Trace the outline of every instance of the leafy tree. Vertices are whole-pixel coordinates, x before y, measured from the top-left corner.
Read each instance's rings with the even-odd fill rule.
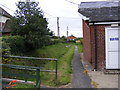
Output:
[[[54,32],[53,31],[49,31],[49,34],[50,36],[54,36]]]
[[[63,39],[66,39],[66,37],[64,36],[60,37]]]
[[[12,35],[19,35],[25,38],[26,44],[28,47],[32,49],[33,47],[34,49],[37,48],[41,47],[47,44],[48,41],[49,43],[49,39],[50,40],[48,35],[49,33],[49,29],[47,27],[48,22],[47,22],[46,18],[44,18],[42,10],[38,7],[38,4],[40,3],[28,1],[26,2],[20,2],[22,1],[18,2],[17,7],[18,9],[16,10],[15,17],[14,16],[11,20],[11,25],[10,25],[12,29]]]

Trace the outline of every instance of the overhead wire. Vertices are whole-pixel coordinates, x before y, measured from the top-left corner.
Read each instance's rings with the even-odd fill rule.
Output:
[[[51,16],[47,19],[56,18],[58,17],[56,16],[54,16],[48,13],[43,10],[43,11],[46,15]],[[59,18],[72,19],[79,19],[81,18],[73,17],[59,17]],[[15,11],[0,3],[0,5],[9,10],[13,12],[15,12]],[[66,1],[73,4],[80,5],[73,2],[66,0],[64,1]],[[63,28],[59,27],[61,30],[65,31]]]
[[[56,18],[56,17],[48,13],[43,10],[42,9],[43,13],[48,14],[46,15],[53,17],[51,18]]]
[[[77,5],[81,5],[67,0],[64,0],[72,4]]]
[[[58,15],[58,17],[62,19],[62,18],[65,19],[82,19],[78,17],[59,17]],[[53,17],[48,17],[48,19],[57,18],[57,15],[55,18],[55,16]]]

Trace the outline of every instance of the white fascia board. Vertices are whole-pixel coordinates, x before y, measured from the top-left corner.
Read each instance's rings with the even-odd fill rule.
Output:
[[[85,15],[84,17],[80,12],[79,15],[82,19],[86,21],[87,20],[89,20],[89,17],[88,19]]]
[[[99,23],[94,23],[94,24],[98,25],[107,24],[120,24],[120,22],[97,22]],[[88,23],[90,24],[88,25],[93,25],[93,23]]]

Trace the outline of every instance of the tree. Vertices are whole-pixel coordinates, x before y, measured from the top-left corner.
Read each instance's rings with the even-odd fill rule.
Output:
[[[50,40],[48,36],[49,32],[49,29],[47,27],[48,22],[47,22],[46,18],[43,17],[43,13],[41,9],[38,6],[39,3],[27,1],[28,2],[20,2],[22,1],[18,2],[17,7],[18,9],[16,10],[15,17],[14,16],[11,20],[11,25],[10,25],[12,29],[12,35],[19,35],[25,38],[25,40],[27,44],[27,46],[30,46],[30,48],[38,48],[43,46],[47,44],[48,41],[49,43],[49,39]]]
[[[49,31],[49,35],[51,36],[54,36],[54,31]]]

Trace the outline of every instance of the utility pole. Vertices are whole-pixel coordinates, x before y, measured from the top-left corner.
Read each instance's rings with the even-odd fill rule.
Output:
[[[60,37],[59,25],[59,17],[57,17],[57,29],[58,37]]]
[[[68,36],[68,25],[67,27],[67,38]]]

